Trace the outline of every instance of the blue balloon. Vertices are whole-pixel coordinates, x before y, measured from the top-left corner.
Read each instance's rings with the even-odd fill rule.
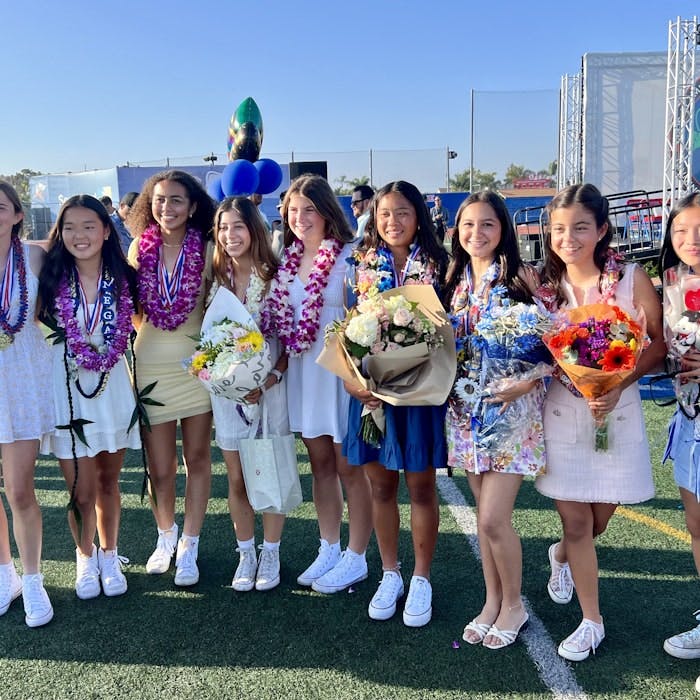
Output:
[[[283,177],[282,169],[278,163],[271,159],[260,159],[253,164],[259,175],[259,183],[256,192],[259,194],[268,194],[276,190],[281,184]]]
[[[253,163],[248,161],[239,159],[227,164],[222,173],[221,178],[221,187],[225,196],[246,196],[256,192],[258,186],[259,180],[258,172]]]
[[[217,175],[216,177],[212,178],[207,186],[207,191],[210,197],[217,202],[221,202],[225,196],[222,187],[222,180],[221,176]]]

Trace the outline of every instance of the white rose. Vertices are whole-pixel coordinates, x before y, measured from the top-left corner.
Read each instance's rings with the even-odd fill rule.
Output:
[[[377,318],[373,316],[360,314],[353,317],[348,324],[345,331],[345,336],[353,342],[364,347],[370,347],[375,341],[377,337],[379,326]]]
[[[412,320],[413,316],[409,309],[405,308],[398,308],[394,313],[393,317],[393,321],[394,325],[404,327],[409,325]]]

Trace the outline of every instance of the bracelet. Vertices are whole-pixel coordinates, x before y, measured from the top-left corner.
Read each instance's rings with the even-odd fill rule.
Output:
[[[276,382],[277,384],[281,383],[283,375],[280,371],[274,368],[270,370],[269,374],[270,374],[276,378]]]

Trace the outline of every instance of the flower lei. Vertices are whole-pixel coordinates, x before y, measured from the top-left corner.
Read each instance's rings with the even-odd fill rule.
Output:
[[[22,244],[18,236],[11,236],[11,247],[9,251],[2,284],[2,295],[0,309],[0,350],[4,349],[14,342],[14,336],[20,332],[24,326],[28,313],[28,289],[26,277],[26,266]],[[9,321],[11,306],[15,267],[16,267],[19,286],[19,306],[17,318],[14,324]]]
[[[356,249],[349,261],[356,265],[355,284],[355,290],[361,300],[375,291],[381,293],[396,286],[422,284],[429,284],[435,286],[437,282],[437,276],[435,267],[417,244],[411,244],[410,253],[403,270],[399,276],[395,269],[393,256],[390,250],[384,246],[368,249],[365,253]]]
[[[162,298],[159,287],[159,273],[160,251],[162,243],[159,225],[151,224],[141,235],[138,245],[138,283],[139,297],[149,321],[156,327],[162,330],[174,330],[184,323],[196,305],[198,295],[200,290],[204,265],[204,247],[201,233],[193,228],[188,228],[183,243],[182,253],[184,257],[180,281],[172,305]]]
[[[55,305],[56,318],[60,327],[64,329],[66,346],[69,358],[73,360],[77,366],[94,372],[107,373],[114,367],[126,350],[132,328],[131,318],[134,312],[134,306],[126,279],[122,280],[117,302],[116,317],[116,327],[108,321],[113,317],[111,308],[113,305],[112,286],[115,280],[106,267],[103,271],[103,280],[100,286],[101,301],[103,306],[103,321],[102,325],[103,343],[99,348],[89,342],[79,325],[76,312],[79,301],[77,276],[75,272],[64,274],[58,287]]]
[[[271,284],[270,293],[263,308],[262,319],[263,332],[267,334],[272,330],[276,331],[289,356],[299,356],[309,349],[316,339],[320,325],[320,312],[323,305],[323,292],[327,286],[330,274],[343,247],[343,243],[335,239],[324,239],[315,255],[312,269],[305,287],[305,295],[301,309],[301,316],[299,322],[295,324],[294,311],[289,302],[289,289],[296,275],[301,262],[304,249],[303,241],[296,240],[285,249],[284,258]]]
[[[243,303],[255,322],[259,325],[266,292],[266,282],[257,273],[254,267],[252,268]],[[212,284],[210,291],[206,300],[205,305],[207,307],[212,303],[213,299],[221,285],[216,279]],[[228,276],[231,283],[231,287],[233,287],[233,272],[231,268],[228,268]]]

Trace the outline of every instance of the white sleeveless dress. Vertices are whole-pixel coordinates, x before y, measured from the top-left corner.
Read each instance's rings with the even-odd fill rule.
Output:
[[[40,328],[34,320],[38,288],[38,279],[30,269],[28,244],[23,244],[22,249],[25,263],[28,298],[27,319],[22,329],[14,337],[14,342],[0,352],[0,444],[24,440],[36,440],[53,430],[55,425],[54,408],[50,393],[51,379],[51,363],[49,347]],[[10,305],[9,320],[14,323],[19,309],[19,285],[16,271],[14,290]]]
[[[594,445],[595,424],[585,399],[574,396],[559,380],[553,379],[547,391],[544,406],[544,430],[547,460],[546,473],[536,478],[535,487],[541,494],[557,500],[591,503],[606,503],[627,504],[643,502],[655,496],[649,450],[638,386],[636,383],[624,390],[616,407],[608,416],[608,430],[609,450],[596,452]],[[618,284],[614,303],[630,313],[634,313],[633,298],[633,283],[636,264],[625,265],[624,275]],[[588,290],[583,303],[595,303],[601,300],[597,287]],[[577,306],[572,289],[565,283],[568,306]]]

